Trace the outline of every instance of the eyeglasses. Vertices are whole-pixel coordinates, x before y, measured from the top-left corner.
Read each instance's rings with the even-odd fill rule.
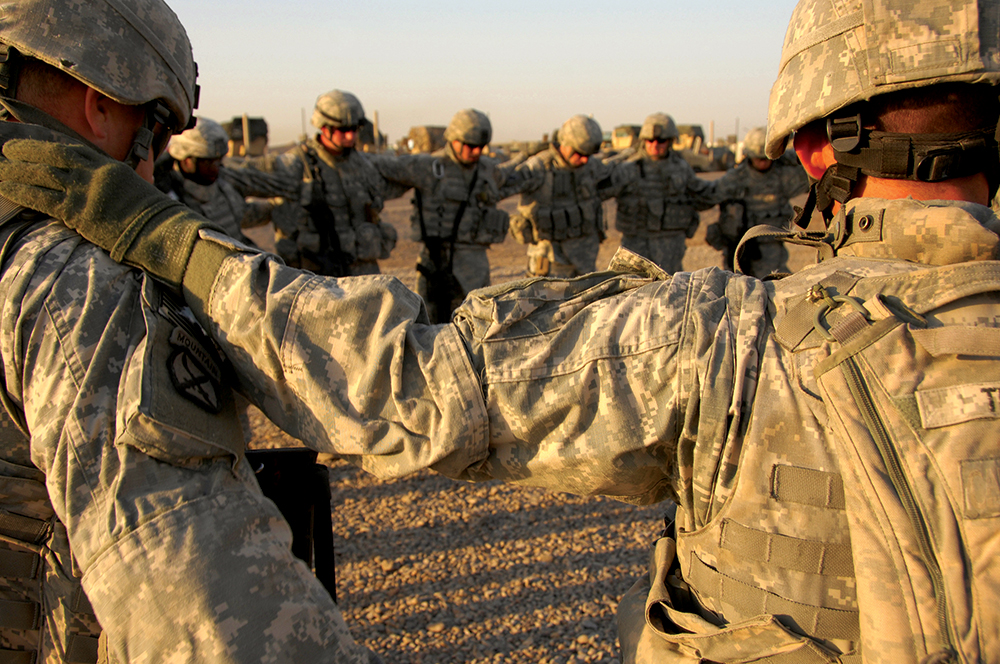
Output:
[[[349,125],[351,126],[346,126],[332,127],[333,131],[344,133],[356,133],[360,130],[360,125]]]
[[[670,144],[674,143],[675,139],[673,138],[664,138],[656,137],[658,138],[646,139],[650,142],[655,143],[659,145],[666,144]]]

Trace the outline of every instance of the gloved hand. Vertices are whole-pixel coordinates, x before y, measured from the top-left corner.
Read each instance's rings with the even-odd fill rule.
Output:
[[[201,228],[212,225],[185,206],[162,193],[125,164],[86,146],[28,139],[12,139],[3,145],[0,163],[0,194],[15,203],[58,219],[90,241],[108,251],[113,259],[145,270],[179,292],[186,268]]]

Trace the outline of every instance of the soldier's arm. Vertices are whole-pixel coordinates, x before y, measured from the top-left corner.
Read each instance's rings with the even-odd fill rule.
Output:
[[[260,662],[276,649],[312,661],[377,661],[354,643],[331,597],[291,553],[289,529],[273,504],[263,498],[251,471],[240,457],[243,441],[225,391],[213,393],[222,400],[224,416],[216,416],[179,393],[170,379],[174,321],[165,316],[161,290],[147,277],[112,262],[106,254],[55,224],[27,238],[29,246],[18,250],[19,269],[5,271],[0,291],[21,300],[19,308],[5,310],[2,332],[7,389],[23,410],[31,436],[31,460],[45,473],[49,498],[67,537],[86,592],[113,650],[143,661],[211,661]],[[227,625],[226,629],[205,629],[206,625]]]
[[[603,201],[619,196],[631,185],[638,181],[640,177],[639,167],[636,162],[622,161],[606,161],[599,164],[598,194]]]
[[[672,494],[678,440],[717,434],[742,423],[731,416],[732,380],[754,372],[737,364],[731,324],[751,325],[764,310],[763,290],[753,278],[730,285],[724,273],[715,270],[659,281],[667,276],[648,263],[616,265],[623,274],[599,274],[565,282],[533,281],[512,290],[506,285],[474,293],[449,325],[429,325],[421,299],[395,278],[372,276],[361,279],[320,277],[281,265],[269,255],[243,250],[223,234],[202,228],[198,216],[170,200],[123,165],[111,162],[91,187],[84,173],[29,144],[23,153],[4,149],[8,160],[49,158],[64,165],[44,179],[74,193],[39,199],[85,235],[117,249],[125,261],[163,272],[168,282],[182,274],[180,286],[188,305],[231,360],[243,392],[277,424],[318,451],[339,453],[382,477],[395,477],[427,466],[453,477],[473,479],[497,478],[583,494],[603,493],[646,503]],[[11,168],[0,163],[0,193],[23,204],[31,196],[10,184]],[[123,201],[140,210],[95,220],[87,209],[103,210],[135,188]],[[142,246],[167,237],[193,240],[166,257]],[[714,344],[712,365],[704,376],[693,360]],[[67,206],[81,187],[89,193],[85,208]],[[700,319],[694,334],[684,322],[688,315]],[[697,423],[684,420],[691,413],[700,414]],[[743,303],[758,288],[750,308]]]
[[[717,204],[719,200],[716,193],[717,185],[717,181],[709,181],[698,176],[690,166],[687,166],[686,173],[686,190],[690,200],[696,210],[705,210],[710,208]]]
[[[227,165],[220,168],[219,177],[230,185],[244,197],[254,196],[264,198],[279,197],[296,200],[300,197],[302,172],[293,165],[275,168],[273,164],[266,170],[258,168],[255,164],[264,162],[246,160],[243,164],[227,159]]]
[[[421,155],[404,155],[400,156],[386,155],[373,155],[369,159],[385,182],[385,199],[398,198],[414,187],[424,189],[428,184],[426,180],[431,168],[430,162]]]

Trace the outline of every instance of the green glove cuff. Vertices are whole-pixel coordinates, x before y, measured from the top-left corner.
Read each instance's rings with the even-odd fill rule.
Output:
[[[215,280],[221,270],[222,262],[233,253],[230,248],[209,240],[196,240],[190,255],[186,270],[183,275],[182,292],[186,302],[193,312],[198,320],[206,330],[211,329],[210,311],[211,295]]]

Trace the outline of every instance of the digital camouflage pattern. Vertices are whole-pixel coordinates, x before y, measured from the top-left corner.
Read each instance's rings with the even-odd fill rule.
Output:
[[[600,148],[603,139],[603,135],[600,126],[594,119],[584,115],[575,115],[566,121],[557,132],[557,139],[559,144],[568,146],[580,154],[589,156],[597,152]]]
[[[854,226],[857,215],[881,214],[883,239],[854,243],[893,260],[838,256],[785,280],[765,283],[712,268],[671,276],[633,253],[621,252],[608,272],[567,280],[532,280],[476,291],[456,313],[453,325],[426,326],[420,305],[394,280],[327,281],[266,264],[266,256],[241,255],[224,259],[209,300],[195,306],[236,362],[236,370],[260,390],[253,398],[321,451],[343,444],[363,455],[379,430],[398,463],[384,457],[357,460],[374,473],[394,476],[424,462],[453,477],[476,480],[497,479],[581,494],[603,494],[642,504],[670,498],[678,503],[675,537],[657,543],[651,578],[662,583],[638,586],[622,605],[621,638],[626,661],[742,661],[794,651],[798,661],[833,662],[885,661],[916,662],[937,651],[940,640],[918,607],[927,642],[907,638],[908,621],[880,621],[885,612],[907,610],[890,595],[871,594],[872,584],[906,587],[864,574],[868,589],[857,585],[855,560],[878,560],[877,554],[853,541],[858,497],[841,467],[842,442],[828,425],[834,415],[844,416],[843,397],[823,396],[812,370],[833,351],[813,325],[815,305],[806,301],[807,316],[789,316],[816,283],[828,284],[838,293],[886,274],[895,294],[919,271],[919,298],[929,303],[960,299],[939,311],[922,309],[937,325],[1000,324],[1000,304],[994,296],[967,301],[947,276],[915,261],[971,261],[995,258],[1000,223],[985,206],[862,199],[849,203],[841,224]],[[957,634],[977,633],[983,654],[999,652],[991,606],[980,605],[956,619]],[[956,399],[980,384],[978,372],[950,375],[953,392],[931,389],[924,399]],[[993,596],[995,566],[979,555],[974,558],[988,596]],[[870,286],[860,291],[875,322],[886,315]],[[914,347],[903,345],[894,351],[899,370]],[[346,315],[358,316],[356,327],[329,326]],[[259,275],[270,272],[271,288],[259,291]],[[844,318],[840,310],[826,317],[832,326]],[[282,399],[290,380],[297,399]],[[988,412],[978,405],[960,420]],[[909,384],[895,371],[896,390]],[[994,511],[976,503],[981,519]],[[419,402],[420,414],[401,405]],[[982,262],[987,275],[997,264]]]
[[[681,270],[686,247],[686,239],[694,235],[700,221],[699,212],[715,205],[714,183],[698,177],[690,165],[673,149],[662,159],[652,159],[641,142],[639,146],[626,152],[621,158],[623,164],[636,170],[638,177],[621,189],[617,196],[616,227],[622,234],[621,246],[650,259],[669,274]]]
[[[474,146],[485,146],[490,143],[492,136],[492,130],[491,123],[487,115],[475,109],[464,109],[454,115],[444,133],[445,140],[449,142],[455,140]]]
[[[158,99],[163,100],[182,126],[186,124],[196,103],[196,66],[187,34],[176,15],[162,0],[96,0],[84,2],[73,0],[17,0],[0,5],[0,42],[13,46],[24,54],[46,62],[121,103],[129,105],[140,105]]]
[[[452,272],[460,288],[453,293],[451,311],[471,291],[489,284],[490,269],[487,251],[489,245],[505,241],[509,226],[509,215],[496,207],[499,201],[520,191],[526,185],[515,172],[513,165],[502,165],[495,159],[483,156],[474,164],[461,164],[449,142],[444,148],[429,154],[406,155],[397,157],[385,155],[375,156],[371,161],[389,184],[386,198],[399,197],[412,188],[420,194],[415,194],[410,219],[412,239],[425,244],[417,263],[425,268],[418,268],[417,290],[431,309],[435,306],[425,272],[434,270],[433,260],[426,245],[428,237],[441,241],[445,254],[440,258],[447,263],[451,251]],[[472,120],[477,122],[484,118],[459,112],[448,129],[455,135],[470,129]],[[457,230],[453,225],[464,201],[465,205]],[[435,309],[430,312],[433,321],[438,313]],[[481,123],[476,132],[483,130]]]
[[[743,154],[744,158],[766,158],[766,128],[762,127],[757,127],[748,132],[743,141]]]
[[[176,160],[182,160],[189,157],[205,159],[216,159],[224,157],[228,151],[229,136],[223,127],[213,120],[199,116],[196,126],[172,137],[167,149],[171,157]]]
[[[353,149],[334,156],[315,138],[311,138],[298,148],[281,154],[242,159],[229,159],[224,163],[233,169],[226,179],[245,178],[246,182],[242,191],[247,195],[284,198],[288,203],[273,212],[276,234],[276,251],[288,264],[322,272],[319,259],[325,248],[320,233],[335,232],[341,252],[347,254],[350,273],[354,275],[379,273],[378,259],[387,258],[396,241],[395,229],[378,221],[387,193],[387,185],[366,155]],[[322,228],[319,220],[312,218],[307,209],[317,196],[322,196],[334,219],[335,229]],[[253,175],[255,171],[272,176],[268,178],[258,178]]]
[[[809,191],[809,181],[804,169],[795,158],[783,156],[771,162],[767,171],[758,171],[747,158],[715,182],[715,199],[720,203],[735,203],[743,213],[736,218],[726,218],[721,214],[717,226],[718,243],[734,250],[743,235],[750,227],[765,224],[783,228],[787,227],[794,213],[789,199]],[[756,252],[751,256],[749,274],[762,278],[774,273],[788,273],[788,251],[782,242],[762,242],[757,243]],[[759,131],[760,150],[763,150],[763,130]]]
[[[534,245],[528,249],[530,275],[570,277],[594,271],[600,243],[604,235],[602,201],[613,196],[634,174],[634,169],[617,164],[609,164],[595,158],[576,168],[570,165],[554,145],[533,156],[516,167],[517,177],[522,181],[518,212],[519,219],[526,220],[530,229],[521,233],[520,238]],[[574,116],[567,124],[577,118],[594,122],[585,116]]]
[[[641,127],[639,133],[639,140],[667,139],[671,138],[675,139],[679,138],[679,131],[672,117],[663,113],[655,113],[648,116]]]
[[[365,122],[364,110],[358,98],[353,94],[338,90],[333,90],[318,97],[311,120],[313,126],[320,129],[325,126],[329,126],[337,128],[344,127],[356,127]]]
[[[5,305],[0,323],[0,343],[7,394],[23,411],[31,443],[5,425],[0,453],[1,557],[40,551],[42,564],[25,592],[4,582],[0,588],[4,608],[0,623],[17,619],[25,602],[42,602],[35,633],[5,634],[0,647],[22,651],[40,645],[39,662],[94,662],[97,624],[79,590],[79,579],[107,638],[111,661],[214,662],[373,662],[379,659],[354,643],[328,593],[290,550],[290,531],[273,504],[264,500],[242,453],[243,439],[229,389],[223,386],[212,347],[175,302],[151,279],[111,261],[109,256],[64,227],[40,219],[4,265],[0,286]],[[41,533],[16,537],[12,525],[45,522]]]
[[[970,0],[880,0],[873,2],[858,0],[806,0],[797,4],[786,32],[778,76],[771,90],[768,117],[767,155],[775,159],[784,152],[788,136],[797,129],[857,101],[897,90],[946,82],[1000,82],[1000,27],[994,5]]]

